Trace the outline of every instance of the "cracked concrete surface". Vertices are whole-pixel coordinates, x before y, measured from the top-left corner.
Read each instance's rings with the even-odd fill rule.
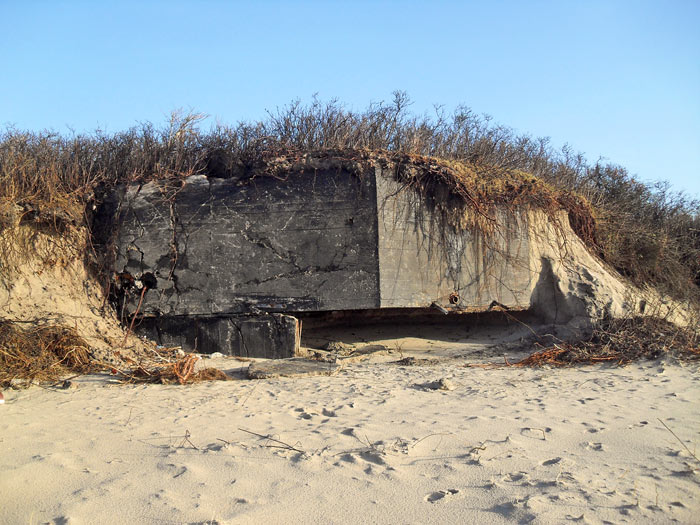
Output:
[[[267,176],[221,179],[197,175],[175,183],[154,182],[119,188],[103,207],[99,221],[105,231],[114,232],[114,270],[137,277],[152,272],[158,285],[147,292],[139,313],[145,317],[137,329],[167,344],[179,344],[188,349],[263,357],[294,356],[298,325],[267,314],[393,308],[428,308],[433,304],[464,311],[485,311],[495,304],[514,310],[533,310],[550,322],[566,323],[574,319],[580,328],[605,315],[637,311],[640,295],[629,295],[630,288],[591,255],[569,227],[565,216],[555,225],[540,211],[524,209],[516,212],[504,210],[498,216],[498,227],[491,235],[453,228],[425,206],[419,193],[398,183],[391,173],[377,169],[361,176],[341,169],[323,169],[291,174],[284,178]],[[126,302],[128,312],[134,313],[138,297],[135,293]]]
[[[376,217],[374,211],[374,186],[368,181],[344,174],[302,174],[283,184],[273,178],[242,182],[234,179],[209,179],[203,176],[189,177],[181,188],[168,194],[157,182],[127,189],[120,215],[115,269],[137,276],[150,271],[158,278],[158,288],[147,293],[142,309],[145,314],[172,315],[222,315],[248,312],[251,306],[267,311],[321,310],[374,308],[378,306],[378,288],[376,271]],[[276,298],[266,303],[264,298]]]

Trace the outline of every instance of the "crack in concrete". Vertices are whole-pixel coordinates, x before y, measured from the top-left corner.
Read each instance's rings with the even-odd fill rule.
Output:
[[[247,357],[251,355],[249,350],[248,349],[245,338],[239,325],[232,319],[229,320],[238,333],[240,338],[241,344],[245,352],[245,356]]]

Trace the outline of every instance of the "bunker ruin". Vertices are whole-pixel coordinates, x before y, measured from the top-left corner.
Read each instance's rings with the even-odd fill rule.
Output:
[[[95,242],[112,250],[113,298],[124,319],[135,319],[135,330],[165,345],[178,345],[189,351],[269,358],[293,357],[298,350],[302,331],[298,317],[312,312],[372,311],[434,309],[450,313],[487,311],[495,307],[512,311],[532,311],[548,322],[581,324],[623,306],[615,291],[622,286],[586,249],[570,228],[566,213],[548,214],[529,206],[494,206],[487,217],[477,217],[486,227],[461,227],[448,187],[434,184],[429,193],[401,176],[395,164],[361,163],[308,155],[296,164],[283,161],[273,170],[244,169],[221,176],[196,174],[175,183],[162,181],[123,185],[105,196],[95,216],[93,228]]]

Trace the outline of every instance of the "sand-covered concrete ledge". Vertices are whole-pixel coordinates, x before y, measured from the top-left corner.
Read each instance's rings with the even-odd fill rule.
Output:
[[[340,365],[332,363],[327,363],[320,361],[314,361],[301,358],[290,358],[292,359],[269,360],[261,360],[250,364],[247,371],[247,377],[250,379],[274,379],[282,377],[294,378],[312,376],[328,376],[336,374],[340,370]]]
[[[0,522],[131,523],[358,523],[494,523],[535,522],[692,523],[700,503],[700,464],[691,454],[700,438],[699,364],[684,365],[669,361],[638,362],[622,368],[600,365],[582,368],[547,369],[465,367],[463,361],[449,360],[426,366],[401,367],[389,361],[345,365],[336,376],[200,383],[184,387],[172,385],[111,385],[98,375],[76,379],[79,388],[61,391],[38,388],[7,392],[0,419]],[[447,378],[454,390],[417,389],[414,385]],[[235,376],[250,364],[229,359],[219,364]]]

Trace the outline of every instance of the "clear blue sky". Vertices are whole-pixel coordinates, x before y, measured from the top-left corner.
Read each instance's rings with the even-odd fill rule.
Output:
[[[551,137],[554,145],[569,144],[592,160],[602,157],[625,166],[642,180],[670,180],[675,188],[700,197],[700,1],[572,1],[388,2],[340,1],[296,2],[60,1],[0,0],[0,123],[35,130],[117,131],[147,120],[160,125],[173,108],[193,108],[227,124],[263,117],[265,111],[299,98],[308,101],[315,92],[323,99],[336,97],[354,109],[363,109],[370,101],[389,100],[394,89],[405,90],[414,101],[413,111],[424,114],[437,102],[450,109],[462,103],[526,134]]]

